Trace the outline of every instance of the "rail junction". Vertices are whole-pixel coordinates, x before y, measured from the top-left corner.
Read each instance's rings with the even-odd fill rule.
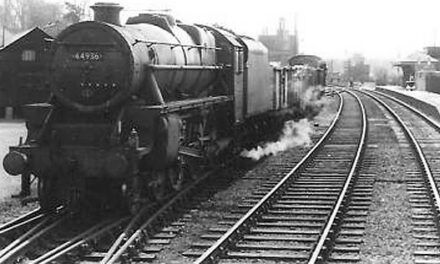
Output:
[[[298,152],[298,156],[289,155],[268,166],[268,174],[260,176],[262,181],[252,194],[244,199],[228,214],[187,245],[187,250],[180,252],[178,261],[189,263],[245,263],[256,260],[272,263],[286,262],[309,263],[336,263],[357,262],[361,260],[361,249],[372,199],[376,173],[377,156],[375,152],[381,132],[377,126],[379,119],[368,116],[367,112],[382,112],[394,126],[394,130],[409,165],[405,178],[410,198],[412,226],[412,235],[415,240],[414,249],[411,254],[416,263],[436,263],[439,259],[438,250],[440,238],[439,220],[440,204],[438,185],[440,166],[437,150],[440,143],[440,127],[438,122],[407,104],[384,93],[368,91],[345,91],[338,93],[339,107],[334,119],[319,139],[315,138],[313,147],[307,152]],[[180,235],[178,226],[186,224],[188,213],[198,201],[207,199],[218,190],[228,188],[233,179],[225,179],[207,188],[206,184],[217,171],[211,171],[162,205],[152,205],[139,211],[135,216],[116,215],[103,219],[93,219],[78,223],[74,214],[67,212],[61,207],[49,212],[35,210],[0,227],[1,246],[0,263],[116,263],[125,262],[154,263],[163,250],[175,237]],[[201,191],[209,189],[208,194]],[[169,243],[162,244],[165,239]]]

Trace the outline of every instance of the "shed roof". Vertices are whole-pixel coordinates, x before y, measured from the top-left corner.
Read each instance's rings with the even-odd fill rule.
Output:
[[[429,55],[425,52],[419,51],[417,51],[409,55],[400,61],[399,61],[394,65],[406,65],[420,63],[425,63],[436,62],[440,61],[438,60],[433,57]]]
[[[38,27],[36,27],[28,30],[26,30],[15,35],[7,42],[6,41],[5,46],[0,49],[0,52],[5,50],[12,46],[16,43],[24,39],[34,33],[36,34],[40,34],[45,38],[52,38],[52,37]]]
[[[296,65],[308,65],[314,67],[318,67],[320,63],[322,60],[323,59],[315,55],[311,55],[301,54],[300,55],[296,55],[292,57],[287,61],[289,61],[289,65],[293,66]]]

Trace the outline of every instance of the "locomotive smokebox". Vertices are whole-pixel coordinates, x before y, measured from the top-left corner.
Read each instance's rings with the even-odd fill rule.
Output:
[[[98,2],[91,6],[91,7],[94,11],[94,21],[96,21],[108,23],[120,26],[121,25],[120,20],[120,16],[119,14],[123,7],[116,3],[104,2]]]

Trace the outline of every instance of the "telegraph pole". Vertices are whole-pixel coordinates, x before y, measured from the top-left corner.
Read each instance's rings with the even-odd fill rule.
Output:
[[[295,48],[294,52],[296,56],[297,55],[299,54],[299,44],[298,27],[298,13],[295,13],[294,16],[294,42]]]
[[[5,24],[6,8],[6,0],[3,0],[3,6],[2,23],[2,43],[1,47],[4,47],[5,43]]]

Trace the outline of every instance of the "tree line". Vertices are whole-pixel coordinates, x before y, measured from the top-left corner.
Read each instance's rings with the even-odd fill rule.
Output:
[[[1,22],[5,28],[12,32],[18,32],[38,26],[43,28],[45,25],[59,21],[63,21],[69,23],[75,23],[85,19],[85,11],[88,4],[88,0],[73,0],[62,3],[56,3],[45,0],[3,0],[3,5],[0,6],[0,13],[2,16]]]

